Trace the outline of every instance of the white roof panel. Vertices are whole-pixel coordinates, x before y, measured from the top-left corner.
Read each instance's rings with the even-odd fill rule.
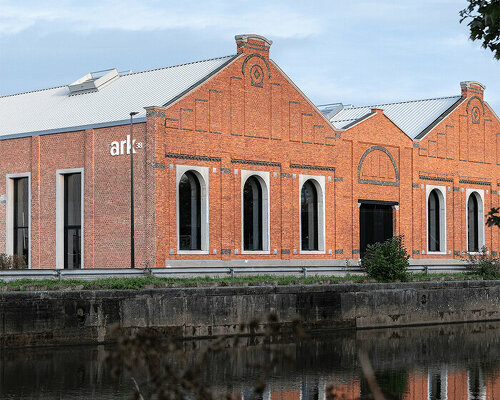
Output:
[[[0,137],[13,135],[33,133],[47,131],[60,131],[68,128],[90,126],[128,120],[130,112],[135,111],[139,113],[136,118],[146,117],[145,106],[163,106],[175,99],[210,76],[232,60],[236,56],[229,56],[219,58],[142,72],[126,74],[119,77],[95,91],[70,95],[69,87],[65,86],[19,94],[0,97]]]
[[[411,138],[415,139],[431,125],[435,121],[463,97],[459,96],[451,96],[441,98],[394,103],[360,107],[343,108],[330,118],[330,120],[334,126],[340,129],[345,129],[371,113],[371,109],[375,108],[382,109],[385,115],[404,132]],[[329,108],[324,108],[323,113],[331,112]]]

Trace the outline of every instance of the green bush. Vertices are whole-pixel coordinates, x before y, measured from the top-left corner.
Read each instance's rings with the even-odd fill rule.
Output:
[[[477,255],[468,254],[467,267],[468,271],[474,274],[477,274],[483,277],[483,279],[500,279],[500,259],[496,259],[489,255],[485,246],[480,251]]]
[[[21,269],[27,269],[27,265],[24,257],[16,255],[9,255],[2,253],[0,253],[0,270]]]
[[[381,282],[407,281],[409,277],[408,269],[409,265],[409,257],[403,242],[403,235],[395,236],[381,243],[376,243],[372,245],[368,245],[365,256],[361,260],[361,265],[365,270],[369,277]]]

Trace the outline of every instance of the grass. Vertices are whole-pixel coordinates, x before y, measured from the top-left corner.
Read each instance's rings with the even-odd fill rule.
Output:
[[[147,277],[121,278],[108,278],[89,281],[83,280],[39,280],[23,279],[11,281],[0,281],[0,291],[29,291],[52,290],[102,290],[107,289],[122,290],[126,289],[137,290],[152,288],[185,287],[237,286],[290,285],[334,284],[349,283],[372,283],[376,281],[360,275],[332,276],[312,276],[306,277],[262,275],[258,276],[247,276],[216,278],[207,277],[185,278],[163,278],[151,276]],[[446,273],[429,275],[422,273],[412,275],[409,281],[432,281],[480,279],[479,275],[475,275],[467,273]]]

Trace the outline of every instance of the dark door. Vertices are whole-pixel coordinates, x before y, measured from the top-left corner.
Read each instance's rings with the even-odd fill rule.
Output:
[[[366,204],[362,203],[360,207],[360,253],[362,258],[364,255],[368,244],[385,241],[393,236],[393,210],[391,205],[381,204]]]

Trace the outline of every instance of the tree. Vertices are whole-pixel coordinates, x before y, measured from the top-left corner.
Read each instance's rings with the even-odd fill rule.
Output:
[[[470,30],[470,37],[473,41],[478,40],[482,41],[482,47],[490,49],[494,53],[494,57],[500,60],[500,0],[468,0],[469,5],[459,13],[461,17],[460,24],[467,19]]]
[[[500,215],[496,215],[500,213],[500,207],[498,208],[492,208],[488,214],[486,215],[488,216],[487,223],[488,226],[496,226],[500,227]]]

